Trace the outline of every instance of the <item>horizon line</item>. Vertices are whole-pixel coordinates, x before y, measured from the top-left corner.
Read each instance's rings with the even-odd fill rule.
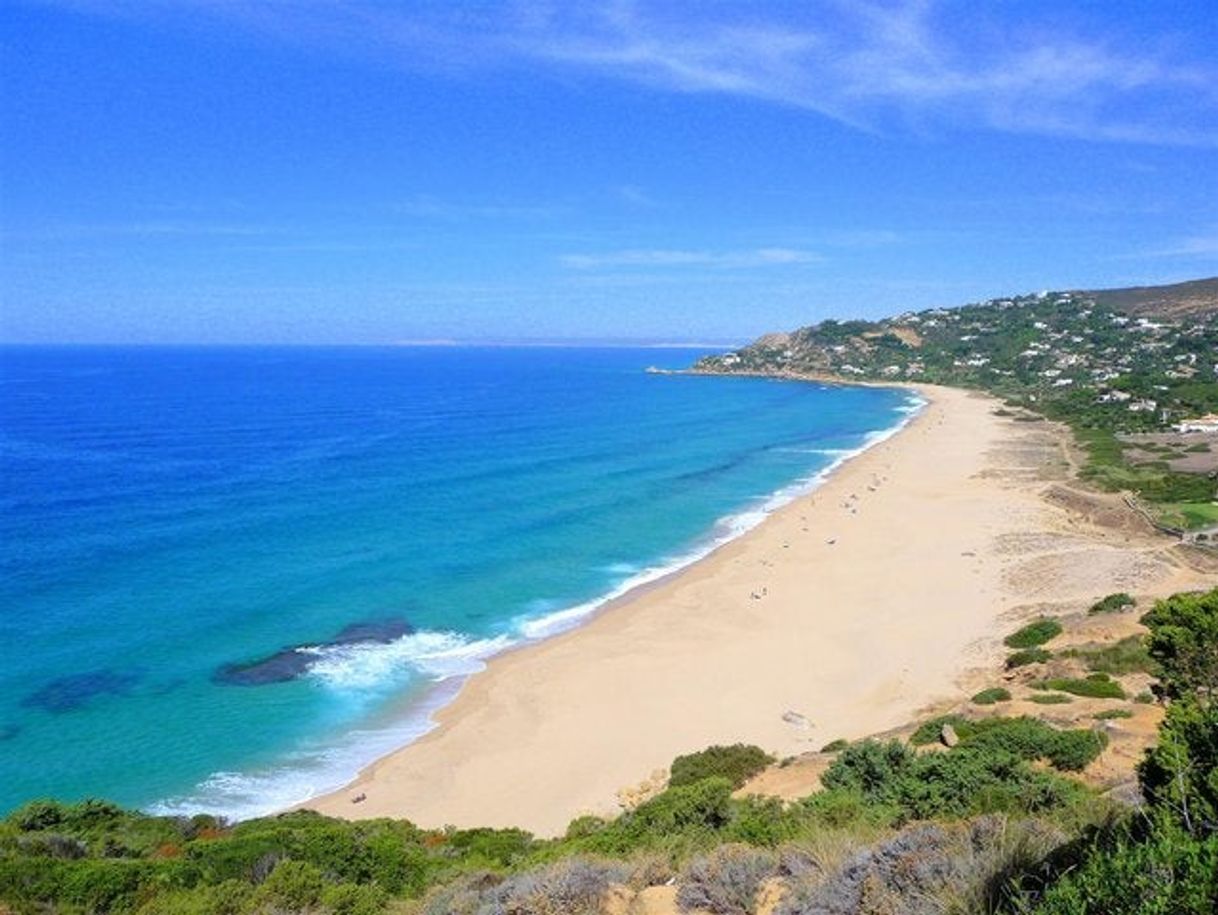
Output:
[[[0,340],[0,347],[15,348],[59,347],[68,348],[246,348],[269,347],[296,348],[602,348],[673,349],[729,349],[747,345],[747,341],[678,341],[612,338],[605,339],[591,338],[530,338],[454,339],[429,339],[367,342],[225,341],[192,342],[188,341],[12,341]]]

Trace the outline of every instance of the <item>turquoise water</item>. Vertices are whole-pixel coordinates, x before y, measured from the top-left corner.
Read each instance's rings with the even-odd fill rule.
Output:
[[[492,348],[3,348],[0,365],[0,810],[40,795],[72,799],[94,794],[161,811],[208,809],[239,817],[264,812],[340,785],[365,763],[424,730],[428,713],[495,652],[574,624],[606,597],[688,561],[744,529],[825,469],[907,417],[915,402],[907,392],[772,381],[645,374],[645,366],[681,367],[698,354],[680,350]]]

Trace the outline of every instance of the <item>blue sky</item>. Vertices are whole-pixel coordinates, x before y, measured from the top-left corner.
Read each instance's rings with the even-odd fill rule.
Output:
[[[618,338],[739,340],[832,317],[872,316],[1029,290],[1168,282],[1218,274],[1218,21],[1213,2],[730,2],[478,3],[357,0],[8,0],[0,9],[0,339],[11,342],[387,342],[444,338]]]

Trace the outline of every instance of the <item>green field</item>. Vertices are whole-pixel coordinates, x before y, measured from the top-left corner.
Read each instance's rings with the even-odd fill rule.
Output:
[[[1192,530],[1218,524],[1218,502],[1177,502],[1175,503],[1165,503],[1155,506],[1161,521],[1168,525]]]

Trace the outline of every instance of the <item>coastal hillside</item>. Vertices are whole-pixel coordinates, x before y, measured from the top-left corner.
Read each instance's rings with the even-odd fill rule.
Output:
[[[876,321],[825,321],[787,333],[770,333],[738,351],[706,357],[694,365],[694,372],[799,375],[854,381],[930,383],[983,390],[1019,407],[1068,423],[1090,455],[1084,473],[1102,488],[1137,493],[1156,521],[1179,532],[1206,531],[1218,523],[1215,482],[1218,471],[1218,306],[1218,278],[1166,286],[1092,291],[1043,292],[1002,298],[956,307],[910,312]]]
[[[1177,319],[1186,317],[1212,315],[1218,311],[1218,278],[1209,278],[1168,285],[1096,290],[1080,293],[1102,306],[1111,308],[1128,315],[1156,318]]]

